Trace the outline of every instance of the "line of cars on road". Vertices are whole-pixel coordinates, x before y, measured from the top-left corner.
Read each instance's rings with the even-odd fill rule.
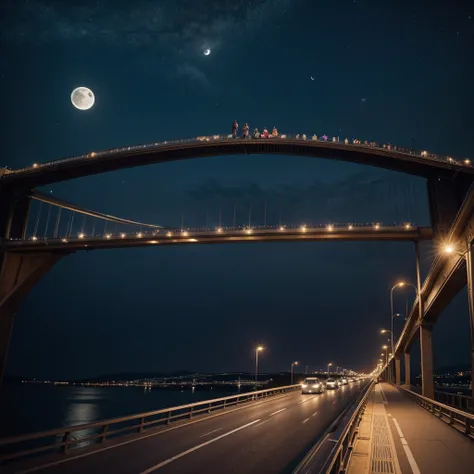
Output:
[[[348,385],[349,383],[357,381],[356,379],[343,377],[337,379],[335,378],[327,378],[326,380],[322,380],[317,377],[307,377],[303,382],[301,386],[301,393],[304,394],[322,393],[326,390],[331,389],[337,389],[343,385]]]

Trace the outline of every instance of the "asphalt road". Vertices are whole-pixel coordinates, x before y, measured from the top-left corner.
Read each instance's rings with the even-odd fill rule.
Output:
[[[37,471],[46,474],[82,473],[146,474],[155,472],[159,474],[184,473],[283,473],[290,472],[342,411],[357,396],[363,385],[356,383],[315,395],[302,395],[299,391],[287,394],[228,413],[192,424],[186,425],[120,446],[98,452]]]

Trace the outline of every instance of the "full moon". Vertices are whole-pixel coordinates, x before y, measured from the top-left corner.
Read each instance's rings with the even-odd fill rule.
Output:
[[[205,50],[204,53],[205,56],[209,56],[211,53],[211,48],[210,50],[209,48]]]
[[[71,101],[74,107],[80,110],[88,110],[94,105],[95,101],[95,97],[93,92],[89,88],[85,87],[78,87],[72,91],[71,96]]]

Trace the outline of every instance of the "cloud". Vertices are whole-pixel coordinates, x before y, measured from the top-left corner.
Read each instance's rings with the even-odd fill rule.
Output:
[[[283,16],[301,0],[255,0],[251,2],[244,0],[161,0],[138,0],[131,2],[120,0],[105,0],[89,3],[78,0],[5,0],[0,7],[0,27],[3,32],[3,39],[14,44],[70,43],[80,41],[86,41],[132,51],[139,48],[143,51],[150,52],[167,63],[167,67],[156,67],[156,63],[149,65],[150,69],[167,75],[171,78],[186,77],[206,87],[210,84],[203,70],[196,63],[203,60],[202,51],[209,47],[213,49],[213,57],[226,42],[245,41],[251,33],[259,30],[264,22],[272,22]]]
[[[209,82],[204,72],[197,68],[197,67],[187,63],[185,63],[177,66],[176,77],[180,78],[187,77],[197,82],[203,86],[209,86]]]

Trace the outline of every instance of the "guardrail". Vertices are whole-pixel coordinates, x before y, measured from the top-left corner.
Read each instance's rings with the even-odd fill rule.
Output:
[[[439,390],[434,390],[435,398],[436,401],[452,406],[461,410],[467,411],[472,413],[474,410],[473,404],[473,400],[472,396],[465,395],[456,393]]]
[[[365,388],[355,402],[346,409],[329,428],[321,439],[309,452],[293,472],[293,474],[333,474],[345,472],[351,458],[353,447],[358,430],[359,425],[370,394],[374,386],[374,381],[371,381]]]
[[[474,439],[474,414],[468,413],[459,409],[429,398],[423,396],[403,387],[399,386],[397,388],[405,393],[421,406],[426,409],[439,418],[471,438]]]
[[[171,407],[149,412],[85,424],[66,427],[42,432],[4,438],[0,439],[0,465],[4,462],[46,453],[55,452],[66,454],[73,450],[92,446],[124,435],[148,433],[175,422],[189,420],[198,415],[208,414],[215,411],[237,406],[280,394],[289,392],[301,387],[301,384],[292,385],[256,391],[179,406]]]

